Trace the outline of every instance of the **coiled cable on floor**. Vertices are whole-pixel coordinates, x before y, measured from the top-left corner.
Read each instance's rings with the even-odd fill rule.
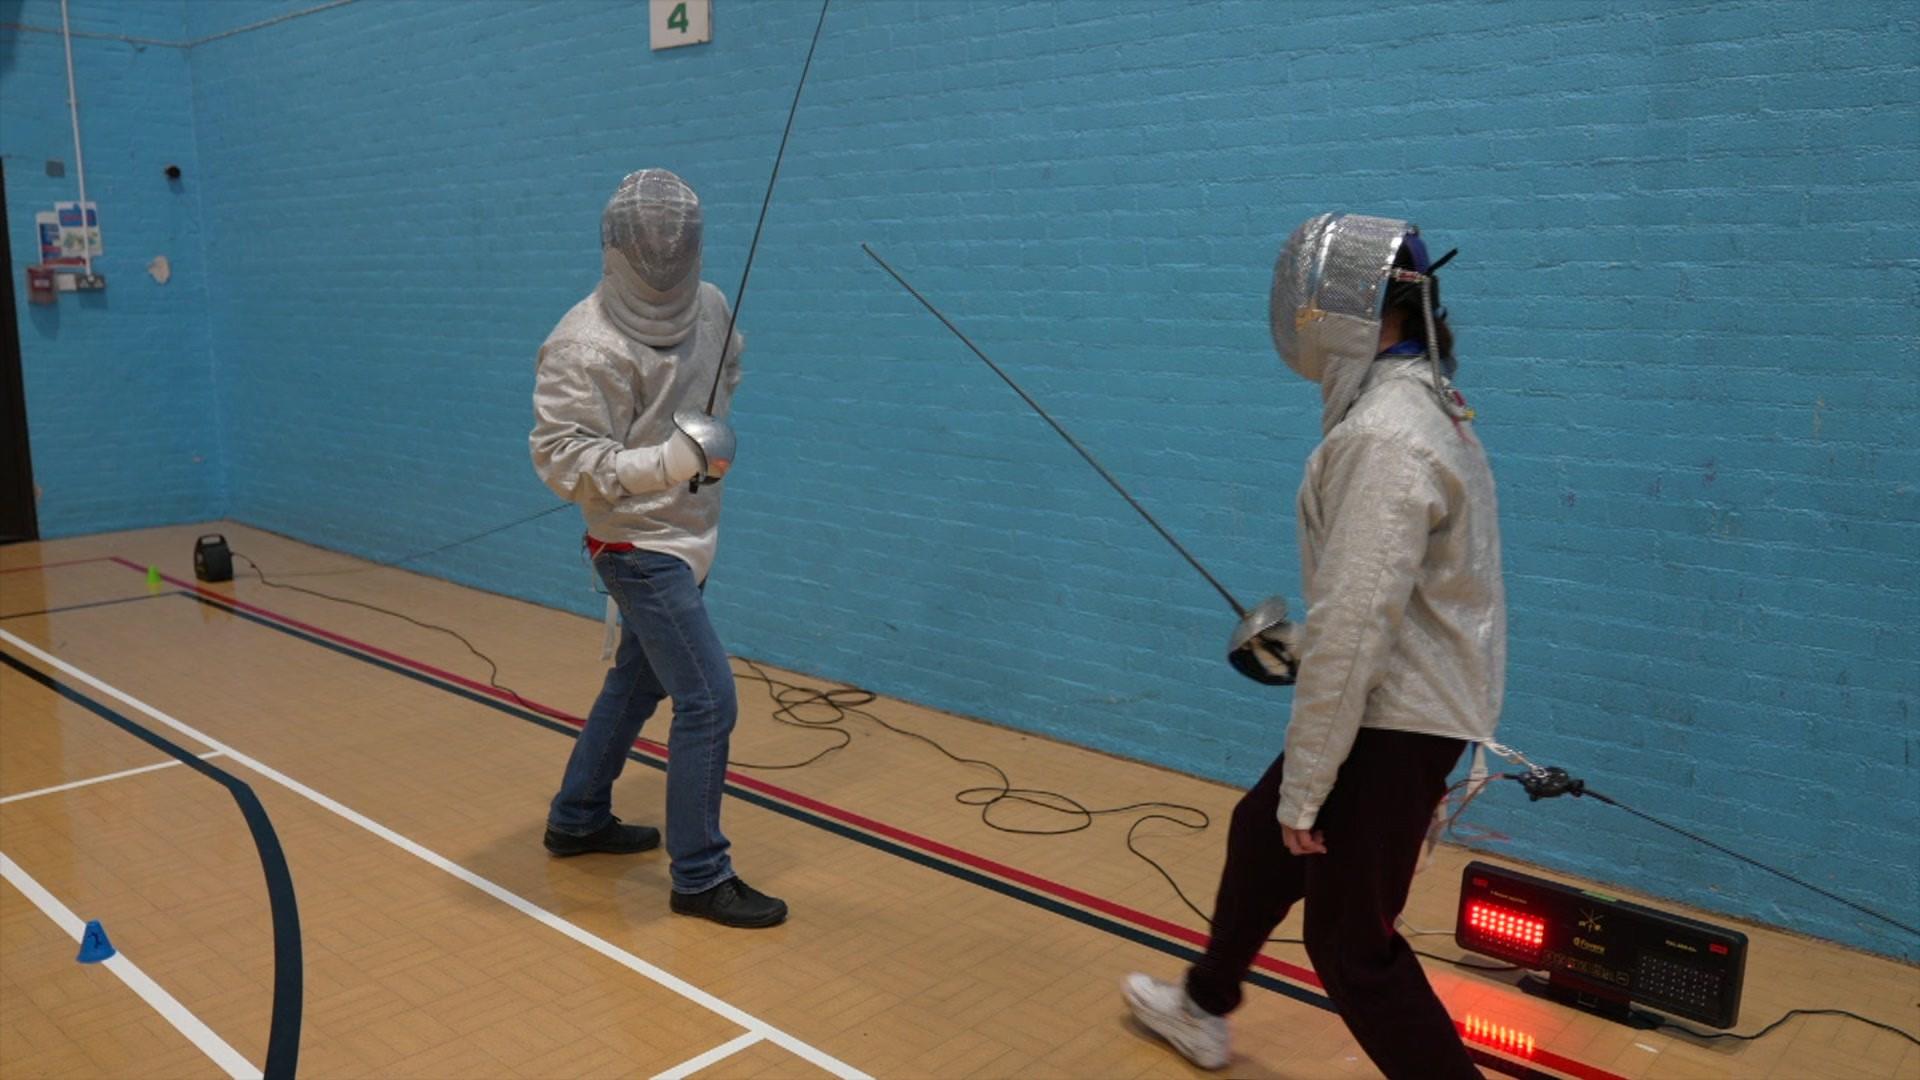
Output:
[[[978,809],[982,824],[995,831],[1024,836],[1056,836],[1088,831],[1099,818],[1138,813],[1123,838],[1129,852],[1155,870],[1189,911],[1211,928],[1212,921],[1165,866],[1138,847],[1137,831],[1149,822],[1164,821],[1197,834],[1211,828],[1212,816],[1195,805],[1153,800],[1097,808],[1065,793],[1047,789],[1016,786],[1005,768],[991,761],[956,753],[934,737],[892,723],[864,707],[878,701],[875,693],[851,685],[818,690],[779,680],[750,658],[735,658],[748,670],[736,676],[765,685],[775,705],[774,720],[793,727],[834,732],[839,741],[800,762],[774,765],[730,762],[734,767],[756,769],[792,769],[811,765],[847,747],[854,739],[845,721],[856,716],[893,734],[925,744],[954,763],[991,772],[997,783],[960,788],[952,796],[957,803]],[[1011,824],[994,816],[997,807],[1022,805],[1069,819],[1055,827]],[[1503,972],[1518,970],[1514,965],[1484,964],[1414,949],[1418,955],[1476,971]],[[1303,944],[1298,937],[1271,937],[1269,943]],[[824,715],[804,717],[800,709],[824,709]]]
[[[1141,825],[1160,820],[1199,834],[1211,828],[1212,817],[1197,806],[1155,799],[1096,809],[1060,791],[1016,786],[1005,769],[992,761],[956,754],[937,739],[891,723],[865,707],[879,700],[874,692],[848,684],[819,690],[777,679],[752,659],[736,658],[748,670],[735,676],[764,684],[774,705],[773,720],[802,730],[831,732],[836,742],[803,759],[785,763],[729,761],[731,767],[764,771],[794,770],[811,766],[850,746],[854,738],[845,721],[855,715],[893,734],[923,743],[955,763],[992,772],[998,783],[961,788],[952,795],[957,803],[978,809],[982,824],[995,831],[1028,836],[1065,835],[1089,830],[1099,818],[1141,812],[1125,833],[1126,848],[1163,878],[1184,906],[1211,928],[1211,920],[1163,865],[1139,848],[1135,837]],[[1919,937],[1920,929],[1812,884],[1792,874],[1588,788],[1561,768],[1542,768],[1510,748],[1493,743],[1490,750],[1525,765],[1528,771],[1465,779],[1448,789],[1449,802],[1460,789],[1472,787],[1458,805],[1445,816],[1445,828],[1450,833],[1475,799],[1497,780],[1518,781],[1533,800],[1560,796],[1589,797]],[[455,639],[489,667],[487,684],[528,710],[547,717],[562,715],[528,700],[499,681],[499,664],[457,631],[377,605],[269,579],[256,561],[236,551],[233,557],[247,563],[262,584],[384,614]],[[1062,825],[1046,827],[1012,825],[995,819],[995,807],[1020,804],[1070,819]],[[564,504],[488,531],[407,558],[409,562],[567,508]],[[1482,964],[1414,949],[1418,955],[1470,970],[1505,973],[1519,966]],[[1302,939],[1274,937],[1269,943],[1302,944]],[[1785,1017],[1753,1037],[1773,1030]],[[825,712],[811,718],[803,710]]]

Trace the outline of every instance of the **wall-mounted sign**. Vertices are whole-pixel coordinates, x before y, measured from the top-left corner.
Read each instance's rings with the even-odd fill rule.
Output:
[[[84,222],[80,202],[56,202],[55,207],[59,228],[60,253],[65,257],[100,256],[103,250],[96,203],[90,201],[85,204]]]
[[[650,43],[653,50],[658,50],[710,42],[712,38],[711,0],[650,0]]]
[[[62,258],[61,229],[57,213],[50,211],[42,211],[35,214],[35,220],[40,252],[39,261],[44,264]]]

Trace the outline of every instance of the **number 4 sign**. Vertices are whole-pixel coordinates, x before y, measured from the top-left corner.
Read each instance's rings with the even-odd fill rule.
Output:
[[[650,0],[650,41],[652,50],[657,50],[710,42],[712,38],[711,0]]]

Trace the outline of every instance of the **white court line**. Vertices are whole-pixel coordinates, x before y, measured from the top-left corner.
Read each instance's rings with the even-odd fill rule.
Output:
[[[845,1080],[873,1080],[868,1075],[809,1044],[654,965],[415,842],[372,819],[246,755],[2,629],[0,639],[77,680],[222,753],[235,762],[305,798],[615,962]]]
[[[117,953],[101,963],[151,1006],[176,1029],[232,1077],[248,1080],[261,1080],[263,1074],[147,975],[123,953]],[[0,852],[0,876],[13,885],[70,937],[78,943],[84,935],[85,925],[76,915],[7,856]]]
[[[651,1080],[681,1080],[762,1041],[763,1037],[758,1032],[749,1031],[696,1057],[655,1075]]]
[[[56,793],[184,764],[177,759],[130,769],[54,786],[20,793],[0,798],[0,805],[49,794]],[[221,751],[216,750],[197,755],[203,759],[220,756]]]

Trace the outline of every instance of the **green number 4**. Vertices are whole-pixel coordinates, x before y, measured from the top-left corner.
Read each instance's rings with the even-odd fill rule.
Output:
[[[670,29],[674,29],[684,33],[688,32],[689,24],[685,2],[676,5],[667,21],[667,25]]]

